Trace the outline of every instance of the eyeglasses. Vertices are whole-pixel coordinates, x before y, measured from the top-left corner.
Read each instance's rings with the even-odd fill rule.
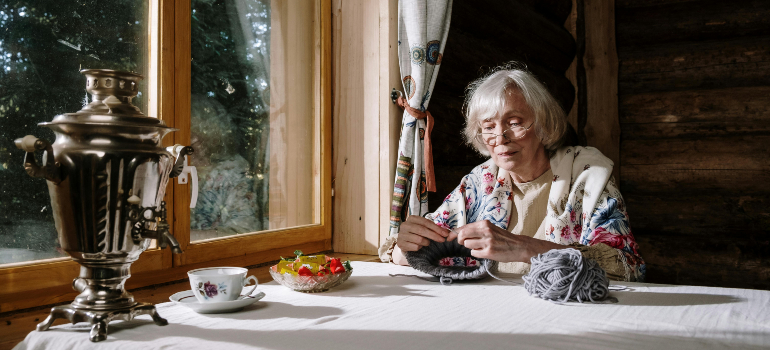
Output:
[[[519,139],[525,136],[527,131],[534,125],[534,121],[529,127],[525,128],[519,125],[515,125],[505,130],[504,130],[502,134],[488,133],[478,133],[475,138],[480,142],[490,146],[498,146],[497,140],[499,136],[503,136],[506,140],[510,141]]]

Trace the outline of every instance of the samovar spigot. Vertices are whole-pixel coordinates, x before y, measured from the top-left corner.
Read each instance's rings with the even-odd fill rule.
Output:
[[[58,185],[62,180],[62,173],[60,168],[60,164],[55,161],[54,153],[51,145],[47,140],[39,139],[32,135],[28,135],[13,141],[17,148],[25,151],[24,164],[25,171],[32,177],[39,178],[44,178]],[[43,163],[42,167],[37,164],[34,153],[36,151],[44,151],[43,158]]]
[[[178,242],[169,231],[169,225],[166,219],[167,215],[166,202],[162,201],[159,210],[140,206],[141,200],[138,196],[133,195],[127,199],[129,206],[128,218],[133,222],[132,235],[134,242],[138,244],[145,239],[156,239],[160,248],[163,249],[170,246],[173,253],[178,254],[184,253],[183,252]],[[156,223],[156,229],[147,228],[147,223]]]

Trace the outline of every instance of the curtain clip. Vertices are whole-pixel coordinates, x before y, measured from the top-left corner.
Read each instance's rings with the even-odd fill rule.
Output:
[[[403,96],[402,92],[393,88],[390,94],[390,98],[393,104],[396,104],[396,102],[398,98]]]

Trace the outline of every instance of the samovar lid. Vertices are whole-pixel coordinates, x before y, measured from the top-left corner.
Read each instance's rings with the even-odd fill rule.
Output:
[[[79,72],[86,76],[86,91],[92,95],[92,101],[77,112],[58,115],[50,122],[39,123],[38,125],[51,127],[61,124],[106,125],[122,127],[138,126],[177,130],[169,127],[160,119],[146,116],[140,109],[133,105],[131,101],[138,93],[138,84],[144,77],[138,73],[104,69],[84,69]]]

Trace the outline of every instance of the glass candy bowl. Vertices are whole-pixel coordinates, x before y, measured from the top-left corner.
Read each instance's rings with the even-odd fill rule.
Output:
[[[269,271],[273,279],[280,284],[295,291],[310,293],[323,292],[340,285],[350,277],[352,273],[352,269],[345,271],[344,273],[332,274],[321,276],[304,276],[285,274],[281,274],[277,272],[277,264],[270,267]]]

